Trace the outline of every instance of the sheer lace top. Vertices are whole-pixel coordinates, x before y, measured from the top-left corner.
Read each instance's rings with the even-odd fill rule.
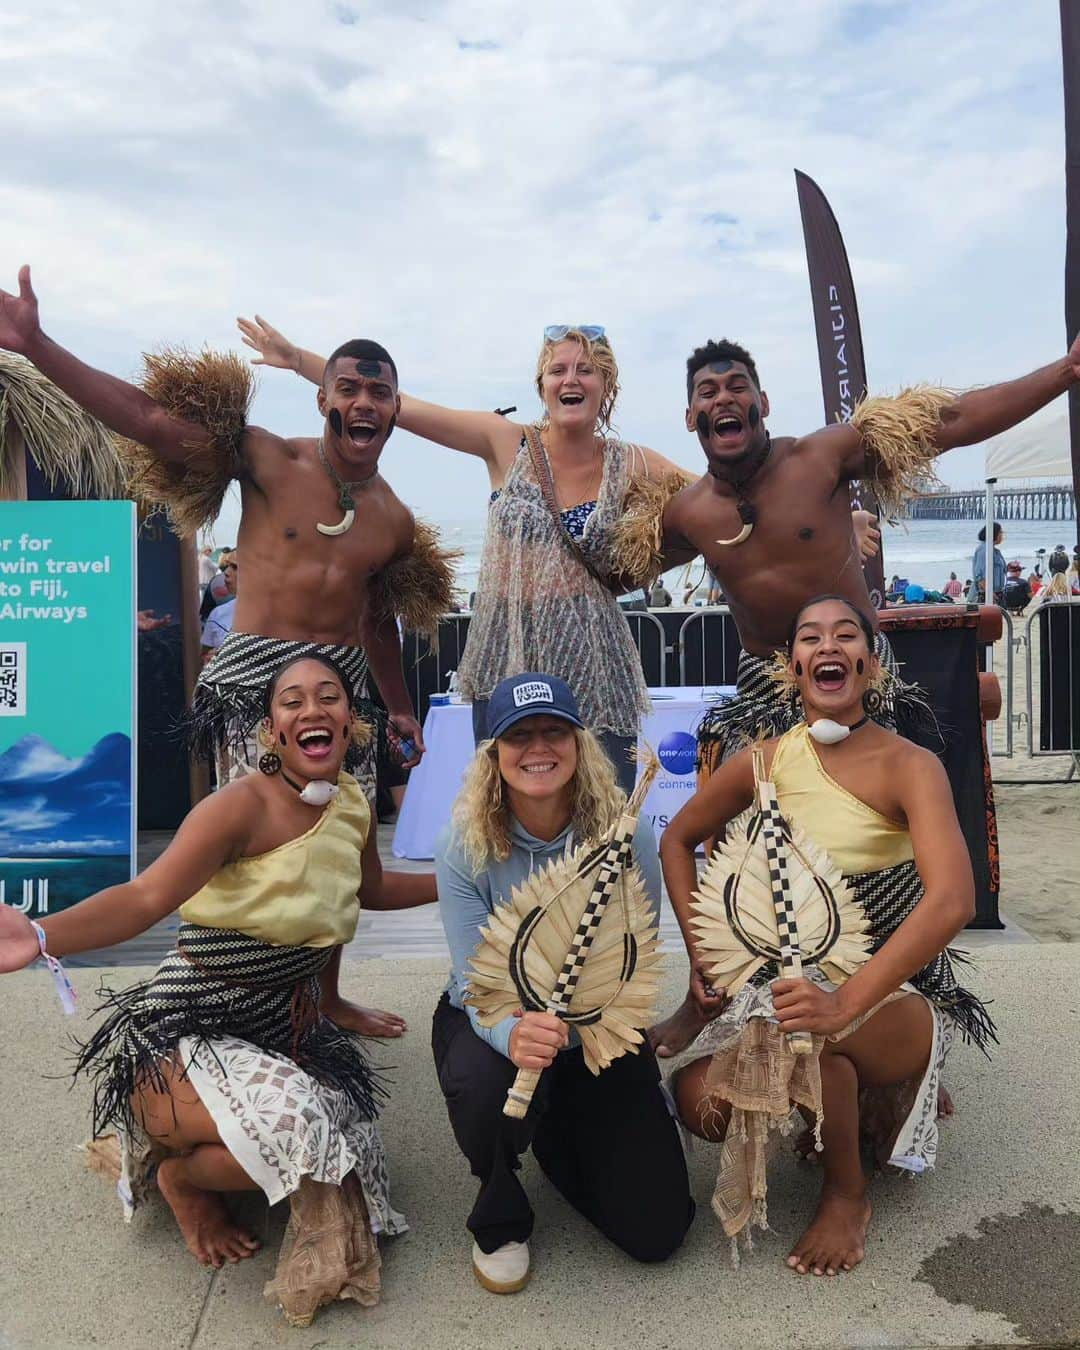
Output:
[[[592,730],[636,735],[641,714],[650,707],[638,655],[626,621],[613,593],[596,579],[568,549],[541,494],[523,441],[501,492],[492,496],[473,617],[458,673],[459,689],[469,698],[487,697],[501,678],[533,669],[563,677],[575,692],[585,722]],[[604,576],[611,570],[611,536],[633,471],[645,470],[639,447],[609,439],[604,443],[602,480],[598,497],[590,511],[588,502],[561,515],[593,566]]]

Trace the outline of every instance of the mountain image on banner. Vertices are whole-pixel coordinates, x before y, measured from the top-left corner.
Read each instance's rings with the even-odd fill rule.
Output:
[[[25,735],[0,756],[0,859],[96,857],[127,855],[130,849],[131,741],[123,733],[111,733],[101,738],[83,758],[68,759],[41,736]]]

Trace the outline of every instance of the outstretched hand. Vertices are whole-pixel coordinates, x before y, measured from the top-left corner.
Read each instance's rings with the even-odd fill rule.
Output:
[[[300,351],[281,333],[260,316],[255,314],[254,322],[238,316],[237,322],[244,344],[260,354],[251,358],[251,364],[268,366],[298,371],[300,361]]]
[[[38,938],[28,917],[12,907],[0,904],[0,973],[7,973],[22,969],[35,961],[40,953]]]
[[[0,289],[0,348],[25,355],[33,338],[40,333],[40,327],[37,297],[32,289],[29,265],[23,265],[18,272],[18,296]]]

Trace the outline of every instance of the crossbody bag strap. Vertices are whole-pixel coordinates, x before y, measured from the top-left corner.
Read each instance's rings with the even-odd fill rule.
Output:
[[[557,503],[550,467],[536,428],[531,425],[524,425],[523,432],[535,478],[542,497],[553,519],[560,539],[579,564],[606,589],[611,590],[608,579],[594,566],[577,541],[567,530]]]

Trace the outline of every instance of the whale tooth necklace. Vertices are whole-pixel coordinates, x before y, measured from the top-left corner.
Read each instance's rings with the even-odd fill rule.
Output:
[[[355,503],[354,494],[370,485],[378,475],[378,464],[365,479],[353,481],[343,480],[330,462],[326,453],[323,439],[320,435],[317,445],[318,456],[323,467],[337,489],[339,506],[343,513],[343,519],[336,525],[316,524],[317,531],[324,535],[335,536],[346,533],[353,525],[355,518]]]
[[[757,521],[757,506],[748,500],[745,494],[746,487],[756,476],[768,460],[772,449],[771,437],[767,431],[764,448],[747,474],[737,481],[715,471],[714,467],[710,464],[709,471],[712,476],[732,487],[736,494],[736,507],[741,523],[741,528],[738,534],[728,539],[719,539],[714,542],[723,547],[737,546],[749,538]]]

